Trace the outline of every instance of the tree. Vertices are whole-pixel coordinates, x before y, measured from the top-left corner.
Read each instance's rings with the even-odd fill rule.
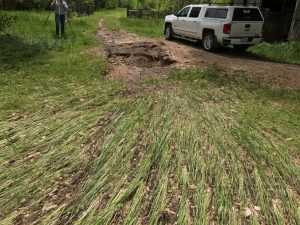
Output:
[[[75,5],[90,4],[98,8],[114,8],[120,6],[130,6],[131,8],[148,9],[152,9],[158,11],[171,11],[178,10],[185,5],[193,3],[208,3],[212,2],[217,3],[226,3],[233,2],[230,0],[65,0],[71,5]],[[37,9],[46,9],[49,5],[52,0],[0,0],[0,9],[8,9],[12,10],[16,9],[20,10]]]

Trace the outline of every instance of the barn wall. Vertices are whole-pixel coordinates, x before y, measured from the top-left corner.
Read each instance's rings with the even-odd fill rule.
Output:
[[[296,3],[295,11],[293,16],[292,23],[288,39],[291,41],[300,41],[300,0],[297,0],[297,5]]]
[[[263,36],[266,41],[274,42],[275,41],[286,41],[288,38],[288,36],[292,19],[292,14],[289,13],[279,12],[266,11],[262,10],[265,19],[264,28],[263,26],[264,33],[263,31]]]

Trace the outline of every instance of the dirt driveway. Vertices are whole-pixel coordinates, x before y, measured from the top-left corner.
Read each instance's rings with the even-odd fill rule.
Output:
[[[270,85],[274,88],[284,87],[283,88],[298,90],[300,89],[300,66],[291,64],[272,62],[268,60],[251,55],[250,53],[238,52],[231,49],[223,49],[215,53],[206,52],[200,46],[200,44],[194,44],[178,40],[174,41],[158,40],[142,37],[135,34],[125,32],[121,30],[112,31],[105,29],[102,25],[102,20],[99,24],[100,29],[97,33],[97,37],[105,45],[105,51],[99,48],[91,49],[99,55],[107,55],[109,64],[108,74],[118,79],[120,79],[128,83],[139,82],[150,77],[164,76],[173,69],[188,68],[206,68],[213,64],[217,64],[225,68],[230,72],[239,71],[246,75],[251,79],[259,80]]]

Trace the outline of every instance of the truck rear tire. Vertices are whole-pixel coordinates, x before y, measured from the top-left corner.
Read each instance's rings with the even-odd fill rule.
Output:
[[[211,32],[208,32],[204,34],[203,39],[203,49],[207,51],[212,51],[216,49],[218,47],[218,43],[217,43],[215,35]]]
[[[165,36],[167,40],[172,40],[174,37],[174,35],[172,27],[170,24],[167,24],[165,28]]]

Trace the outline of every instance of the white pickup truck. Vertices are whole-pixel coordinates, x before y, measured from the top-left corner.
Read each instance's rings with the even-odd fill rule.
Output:
[[[252,45],[260,42],[263,40],[262,35],[262,31],[264,20],[262,13],[258,7],[250,6],[220,6],[205,4],[203,5],[189,5],[180,10],[177,15],[169,15],[165,17],[165,27],[164,31],[166,39],[170,40],[176,37],[186,39],[193,41],[202,41],[204,49],[208,51],[214,50],[219,46],[228,46],[230,45],[245,49]]]

